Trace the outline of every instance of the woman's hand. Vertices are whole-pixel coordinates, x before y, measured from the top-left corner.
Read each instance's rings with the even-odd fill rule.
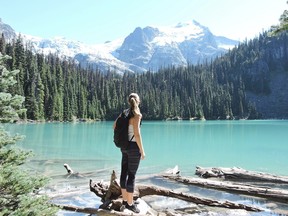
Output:
[[[140,151],[141,155],[141,160],[144,160],[145,158],[145,152],[144,151]]]

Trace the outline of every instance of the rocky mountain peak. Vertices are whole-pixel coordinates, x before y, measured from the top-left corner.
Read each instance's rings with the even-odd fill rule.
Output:
[[[115,70],[120,73],[127,71],[139,73],[144,72],[148,70],[155,71],[162,67],[171,66],[184,66],[188,64],[195,64],[213,58],[238,44],[238,41],[231,40],[227,38],[214,36],[208,28],[194,20],[184,23],[179,23],[174,26],[148,26],[144,28],[137,27],[133,32],[123,39],[119,39],[102,44],[91,45],[87,45],[78,41],[72,41],[62,37],[56,37],[52,39],[45,39],[33,36],[20,34],[24,37],[24,41],[32,45],[34,52],[38,52],[46,54],[51,53],[55,53],[61,57],[69,57],[80,63],[83,67],[88,64],[105,72],[110,69]],[[5,38],[15,38],[17,33],[8,25],[0,21],[0,32],[4,33]]]
[[[147,27],[143,29],[139,27],[134,30],[134,32],[127,36],[122,45],[114,52],[114,56],[120,60],[127,63],[136,65],[145,69],[146,70],[150,70],[157,71],[160,67],[171,66],[184,66],[189,63],[194,64],[216,57],[218,55],[227,51],[222,45],[230,46],[234,46],[238,43],[223,37],[221,39],[213,35],[208,28],[203,26],[196,21],[191,21],[184,23],[179,23],[175,26],[153,27]],[[230,44],[226,44],[229,40]]]
[[[1,17],[0,19],[0,35],[2,35],[3,34],[5,38],[6,41],[10,41],[17,36],[14,30],[10,25],[3,23]]]

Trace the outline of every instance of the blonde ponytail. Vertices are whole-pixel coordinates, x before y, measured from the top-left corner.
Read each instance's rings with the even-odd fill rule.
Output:
[[[134,116],[135,115],[141,115],[139,107],[140,102],[140,98],[139,98],[138,94],[134,93],[131,93],[129,96],[128,100],[131,110]]]

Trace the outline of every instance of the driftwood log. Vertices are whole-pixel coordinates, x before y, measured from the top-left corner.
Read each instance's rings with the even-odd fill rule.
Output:
[[[179,176],[163,175],[163,177],[183,184],[199,186],[201,187],[214,189],[234,193],[247,195],[264,198],[284,203],[288,203],[288,190],[274,188],[268,187],[258,187],[254,185],[243,184],[218,180],[214,180],[197,178],[190,177],[188,178]]]
[[[243,209],[249,211],[253,211],[257,212],[261,211],[261,209],[247,205],[239,204],[227,201],[222,202],[210,199],[201,198],[193,196],[189,194],[181,193],[177,193],[171,190],[159,187],[153,186],[141,185],[137,185],[135,191],[134,195],[135,199],[143,197],[149,195],[156,195],[170,197],[179,199],[197,204],[199,204],[216,207],[220,207],[232,209]],[[111,179],[114,181],[110,181],[110,187],[102,182],[94,182],[90,179],[90,191],[93,192],[102,199],[104,205],[102,207],[108,208],[109,205],[112,204],[109,209],[119,210],[122,202],[118,199],[121,193],[120,188],[117,182],[114,178],[116,173],[113,171]],[[111,183],[114,184],[116,185],[111,185]]]
[[[230,168],[205,168],[197,166],[196,169],[195,174],[201,177],[205,178],[209,178],[214,177],[227,179],[232,180],[236,180],[240,181],[243,180],[266,182],[277,183],[288,184],[288,177],[284,176],[279,176],[267,173],[250,171],[238,167]]]
[[[63,205],[59,205],[57,206],[64,210],[83,213],[89,214],[106,215],[114,215],[114,212],[107,211],[96,208],[86,208],[74,206],[69,205],[61,206]]]
[[[96,214],[100,216],[117,215],[123,216],[132,215],[143,216],[141,215],[146,216],[153,215],[159,215],[157,214],[152,214],[148,213],[142,214],[136,214],[124,212],[122,212],[114,210],[108,210],[97,208],[85,208],[74,206],[68,205],[64,206],[58,205],[58,207],[63,209],[64,210],[70,211],[83,213],[88,214]]]
[[[67,174],[67,178],[73,177],[80,178],[84,176],[82,175],[78,172],[74,172],[73,169],[68,165],[70,164],[65,163],[64,166],[65,170],[66,168]]]

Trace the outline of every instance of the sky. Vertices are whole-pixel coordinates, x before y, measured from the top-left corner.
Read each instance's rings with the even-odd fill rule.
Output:
[[[101,44],[108,41],[126,37],[138,27],[144,28],[147,26],[172,26],[194,20],[209,28],[214,35],[227,37],[231,39],[240,40],[251,39],[268,29],[273,25],[279,24],[279,19],[284,10],[288,8],[287,0],[80,0],[13,0],[0,0],[0,17],[4,23],[8,24],[17,32],[45,38],[52,38],[60,36],[88,44]]]

